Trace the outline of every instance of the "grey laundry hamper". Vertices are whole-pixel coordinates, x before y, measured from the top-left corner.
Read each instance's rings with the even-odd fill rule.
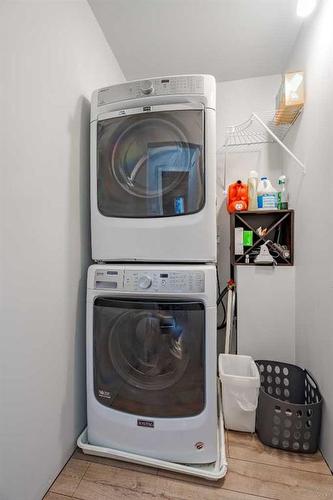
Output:
[[[290,451],[306,453],[313,453],[318,449],[321,421],[322,399],[317,383],[308,371],[294,365],[275,361],[256,360],[259,371],[261,384],[256,419],[256,428],[259,439],[266,445]]]

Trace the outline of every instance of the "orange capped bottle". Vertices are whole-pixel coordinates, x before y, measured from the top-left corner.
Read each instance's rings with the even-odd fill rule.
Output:
[[[228,189],[228,194],[227,207],[229,214],[237,211],[246,211],[248,208],[248,186],[240,180],[230,185]]]

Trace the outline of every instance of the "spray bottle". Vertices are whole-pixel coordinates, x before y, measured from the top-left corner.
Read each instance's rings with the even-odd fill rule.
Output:
[[[286,185],[287,181],[287,179],[285,175],[283,175],[279,177],[278,182],[278,188],[279,186],[278,195],[278,209],[283,210],[288,209],[288,193]]]

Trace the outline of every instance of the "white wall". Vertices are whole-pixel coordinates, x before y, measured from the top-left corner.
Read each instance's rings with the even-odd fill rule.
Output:
[[[333,276],[332,253],[333,244],[332,221],[333,177],[333,148],[331,120],[333,115],[333,2],[329,0],[322,0],[316,13],[305,24],[294,48],[287,69],[291,70],[304,70],[306,77],[306,103],[302,117],[298,121],[289,142],[301,159],[305,161],[307,172],[303,180],[297,167],[291,163],[287,163],[287,172],[291,180],[292,188],[291,193],[296,209],[296,355],[297,362],[310,370],[318,381],[324,398],[321,445],[325,457],[333,470],[333,395],[332,372],[333,348],[333,321],[331,313],[333,298]]]
[[[123,75],[86,1],[27,1],[2,2],[0,9],[0,90],[1,107],[0,134],[1,190],[0,194],[1,280],[0,417],[0,500],[39,500],[71,454],[75,445],[75,439],[85,424],[85,321],[85,275],[90,256],[88,171],[89,167],[89,99],[93,89],[123,80]]]
[[[217,149],[223,146],[225,138],[225,127],[241,123],[249,118],[252,112],[265,112],[275,109],[275,97],[281,82],[281,75],[269,76],[217,83]],[[240,153],[233,153],[228,155],[228,163],[226,185],[234,182],[239,178],[246,182],[251,169],[256,169],[260,175],[269,175],[273,182],[281,173],[282,159],[280,149],[277,145],[262,145]],[[223,155],[218,154],[218,230],[220,237],[218,252],[220,275],[224,286],[229,277],[229,264],[230,260],[229,251],[229,216],[225,207],[226,198],[223,191]]]

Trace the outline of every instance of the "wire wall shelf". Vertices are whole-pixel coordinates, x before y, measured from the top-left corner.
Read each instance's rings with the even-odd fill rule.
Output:
[[[290,129],[301,113],[302,109],[296,111],[298,112],[285,110],[274,110],[265,112],[258,114],[253,112],[248,120],[236,125],[226,127],[226,132],[225,143],[217,152],[218,156],[222,155],[224,164],[224,189],[226,189],[226,180],[227,158],[228,153],[237,153],[258,150],[262,144],[277,143],[297,164],[305,175],[305,165],[283,142]]]
[[[276,138],[283,142],[290,128],[294,123],[301,112],[296,113],[285,110],[280,112],[275,110],[262,113],[259,115],[253,112],[248,120],[240,124],[232,126],[228,126],[226,129],[226,138],[225,147],[238,149],[237,147],[277,142]]]

